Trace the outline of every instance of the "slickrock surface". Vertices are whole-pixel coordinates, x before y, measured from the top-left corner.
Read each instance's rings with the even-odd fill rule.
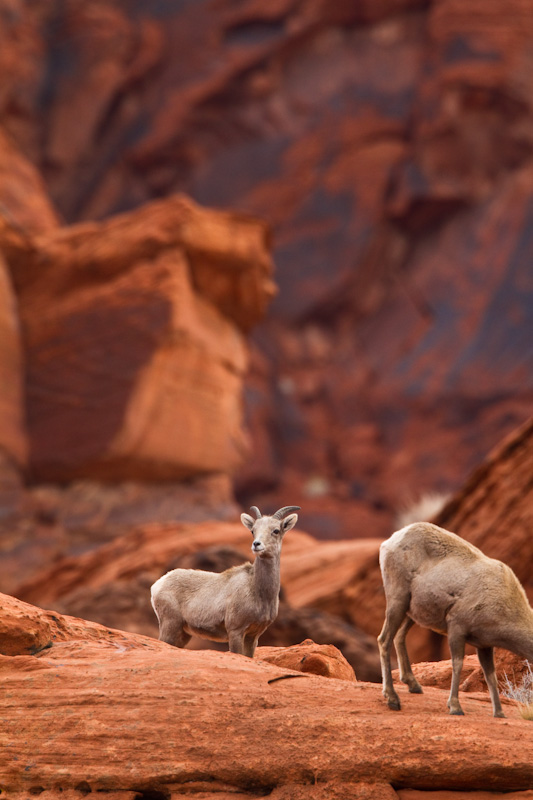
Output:
[[[316,674],[325,677],[355,682],[356,678],[353,669],[336,647],[329,645],[318,645],[308,638],[299,645],[285,648],[279,647],[261,647],[257,649],[256,658],[286,669],[294,669],[306,673]]]
[[[402,692],[403,712],[388,711],[378,686],[353,681],[333,680],[226,653],[179,650],[144,637],[108,630],[94,624],[50,614],[2,597],[1,618],[6,631],[6,616],[32,629],[37,618],[50,627],[52,645],[35,655],[3,655],[0,660],[2,679],[0,750],[0,787],[7,798],[41,795],[52,800],[97,792],[105,800],[194,796],[212,800],[223,797],[326,798],[396,798],[396,790],[525,790],[533,788],[533,727],[507,703],[508,720],[493,720],[488,695],[473,694],[464,699],[466,717],[453,719],[445,713],[446,692],[429,687],[421,697]]]

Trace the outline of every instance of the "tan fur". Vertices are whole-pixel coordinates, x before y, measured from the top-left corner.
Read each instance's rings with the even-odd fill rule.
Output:
[[[178,647],[185,647],[192,635],[220,642],[228,641],[230,651],[253,657],[259,637],[276,618],[279,604],[281,543],[284,535],[297,522],[297,514],[292,514],[284,520],[266,517],[255,520],[244,513],[241,517],[244,525],[251,530],[256,558],[254,564],[248,563],[231,568],[219,573],[188,569],[175,569],[160,578],[151,588],[152,605],[159,621],[159,639]]]
[[[447,634],[453,663],[452,685],[448,704],[451,714],[462,714],[458,693],[465,643],[476,646],[492,700],[494,716],[503,716],[494,669],[493,650],[495,646],[505,648],[529,660],[533,660],[533,613],[523,589],[510,567],[483,554],[480,550],[456,535],[430,523],[414,523],[394,533],[380,548],[380,562],[387,603],[386,619],[378,640],[382,665],[383,693],[392,709],[400,709],[400,700],[393,686],[390,662],[390,650],[393,639],[398,658],[401,680],[408,685],[411,692],[420,693],[422,690],[412,671],[405,644],[405,636],[413,623]]]

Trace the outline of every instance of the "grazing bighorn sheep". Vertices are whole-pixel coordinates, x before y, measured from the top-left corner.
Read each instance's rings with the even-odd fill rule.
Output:
[[[469,643],[476,647],[490,694],[495,717],[503,717],[494,665],[493,647],[501,647],[533,662],[533,613],[522,587],[511,568],[499,561],[486,556],[477,548],[458,536],[430,523],[413,523],[394,533],[380,548],[380,562],[387,604],[385,623],[378,638],[383,680],[383,693],[391,709],[400,710],[400,700],[393,686],[390,661],[390,650],[393,639],[398,659],[401,681],[407,685],[411,693],[421,693],[422,689],[412,671],[405,643],[406,634],[414,622],[448,636],[453,672],[448,706],[452,715],[463,715],[458,696],[465,644]]]
[[[193,635],[216,641],[229,642],[229,651],[253,657],[259,637],[275,619],[278,613],[280,582],[280,555],[283,536],[296,524],[298,517],[293,511],[300,510],[297,506],[283,507],[270,516],[263,516],[256,506],[250,508],[256,515],[256,519],[245,513],[241,514],[241,521],[253,534],[252,550],[256,555],[255,562],[242,564],[217,573],[188,569],[177,569],[170,571],[153,584],[151,591],[152,604],[159,621],[159,639],[178,647],[184,647]]]

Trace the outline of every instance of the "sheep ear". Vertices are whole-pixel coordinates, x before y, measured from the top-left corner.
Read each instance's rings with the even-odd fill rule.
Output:
[[[285,533],[294,527],[298,520],[298,515],[294,513],[291,514],[283,520],[282,525],[283,532]]]
[[[245,513],[242,513],[240,518],[243,525],[250,530],[252,530],[255,520],[249,515]]]

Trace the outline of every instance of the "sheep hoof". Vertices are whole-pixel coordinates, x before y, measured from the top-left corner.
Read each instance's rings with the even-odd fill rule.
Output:
[[[417,685],[411,686],[409,688],[409,692],[412,693],[417,694],[421,694],[424,692],[423,691],[422,687],[418,684]]]
[[[388,699],[387,704],[388,702],[388,706],[391,710],[395,710],[397,711],[401,710],[401,704],[399,698],[391,698],[393,699]]]
[[[464,712],[461,708],[457,709],[450,710],[450,715],[460,716],[464,716]]]
[[[497,718],[506,718],[506,716],[502,710],[495,712],[493,716]]]

